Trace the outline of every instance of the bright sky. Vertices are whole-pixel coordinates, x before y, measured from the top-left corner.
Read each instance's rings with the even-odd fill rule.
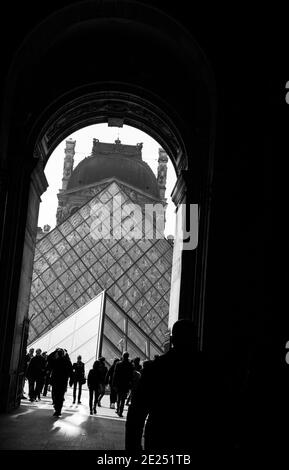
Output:
[[[119,137],[122,143],[134,145],[141,142],[143,143],[142,154],[142,158],[152,169],[156,176],[157,173],[158,159],[158,150],[160,146],[156,141],[146,134],[139,130],[129,126],[124,125],[123,128],[110,127],[106,124],[97,124],[81,129],[66,138],[72,137],[76,141],[74,163],[74,168],[83,159],[91,153],[94,138],[98,139],[103,142],[113,143]],[[45,173],[49,186],[46,192],[42,195],[38,222],[38,226],[42,227],[47,224],[52,228],[56,226],[57,195],[62,184],[63,169],[65,142],[64,140],[55,150],[52,154],[45,168]],[[166,220],[165,235],[174,235],[175,219],[175,207],[171,200],[170,196],[176,181],[175,171],[170,160],[168,162],[166,195],[168,206],[166,216]]]

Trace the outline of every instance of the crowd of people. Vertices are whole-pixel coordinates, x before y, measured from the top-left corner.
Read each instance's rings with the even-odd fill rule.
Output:
[[[80,355],[73,365],[66,350],[59,348],[49,355],[39,349],[29,351],[26,357],[27,367],[26,371],[29,387],[29,400],[41,400],[41,396],[45,396],[50,388],[56,416],[60,416],[68,385],[73,386],[73,403],[81,403],[82,387],[86,380],[89,392],[88,406],[90,415],[96,414],[106,390],[110,392],[110,408],[114,409],[119,417],[123,417],[124,405],[128,405],[125,434],[125,449],[133,453],[141,451],[144,443],[144,451],[190,450],[193,446],[201,454],[208,449],[215,451],[223,448],[227,442],[235,437],[228,431],[234,426],[230,412],[231,407],[225,371],[219,370],[206,355],[197,349],[196,328],[191,320],[179,320],[173,325],[170,349],[164,354],[140,363],[140,358],[130,359],[128,352],[124,352],[121,358],[115,358],[109,368],[104,357],[97,359],[86,377],[85,366]],[[177,400],[182,394],[182,401]]]
[[[25,364],[25,376],[28,382],[28,394],[30,402],[36,402],[47,396],[48,391],[51,391],[52,402],[54,406],[54,416],[60,417],[68,386],[73,387],[73,404],[81,404],[82,388],[86,381],[89,392],[89,407],[90,415],[97,414],[97,406],[101,408],[101,401],[107,389],[109,390],[110,398],[110,408],[115,410],[119,417],[123,416],[124,404],[129,405],[135,392],[143,367],[140,362],[139,356],[130,361],[128,352],[124,352],[121,358],[115,358],[111,366],[107,367],[105,358],[101,357],[95,361],[86,378],[85,365],[80,354],[73,364],[66,349],[58,348],[50,354],[41,351],[41,349],[36,349],[35,354],[32,347],[26,355]],[[23,394],[22,398],[27,399]]]

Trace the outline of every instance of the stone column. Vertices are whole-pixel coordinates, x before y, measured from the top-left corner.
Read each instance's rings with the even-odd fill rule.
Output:
[[[47,189],[47,183],[40,159],[33,171],[20,165],[7,172],[6,184],[1,186],[1,201],[5,200],[1,207],[1,221],[3,222],[1,234],[0,283],[0,307],[1,313],[0,344],[0,411],[8,411],[19,405],[22,385],[21,368],[23,356],[25,352],[28,326],[28,308],[32,276],[38,214],[41,194]]]
[[[187,220],[194,214],[193,220],[189,221],[188,227],[195,235],[197,229],[197,246],[192,249],[185,249],[182,238],[176,233],[174,245],[170,300],[169,321],[169,331],[178,319],[185,318],[192,319],[197,327],[198,333],[198,344],[199,350],[202,346],[203,322],[206,265],[207,229],[207,220],[209,215],[206,208],[204,195],[200,183],[193,172],[183,170],[179,176],[172,194],[172,199],[176,206],[176,222],[178,227],[184,223],[182,213],[186,212]],[[190,211],[190,204],[194,205]],[[199,206],[196,213],[196,204]],[[193,227],[192,224],[198,225]]]

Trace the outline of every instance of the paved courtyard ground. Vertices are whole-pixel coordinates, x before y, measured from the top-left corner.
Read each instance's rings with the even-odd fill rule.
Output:
[[[66,399],[62,411],[62,416],[58,418],[53,416],[54,410],[50,394],[39,402],[32,403],[28,400],[22,400],[21,406],[12,413],[0,415],[0,450],[124,450],[125,422],[127,411],[125,406],[124,417],[120,418],[109,406],[109,395],[105,395],[102,400],[102,407],[97,407],[97,415],[89,416],[88,397],[88,391],[84,389],[81,400],[82,404],[78,405],[72,403],[72,392],[70,388],[66,395]]]

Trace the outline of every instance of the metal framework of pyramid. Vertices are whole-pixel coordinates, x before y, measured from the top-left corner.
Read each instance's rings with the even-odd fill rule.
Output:
[[[95,239],[91,230],[94,219],[93,211],[97,204],[104,204],[110,209],[117,199],[122,210],[125,204],[137,203],[142,204],[153,201],[145,199],[144,195],[116,181],[111,181],[95,189],[92,199],[36,243],[29,313],[30,320],[29,343],[33,342],[86,304],[105,289],[111,302],[111,311],[120,309],[161,349],[166,337],[168,321],[172,257],[173,247],[167,239],[129,239],[125,237],[118,239],[112,237],[108,239]],[[120,340],[116,337],[105,340],[103,347],[112,350]],[[131,329],[127,336],[137,342],[137,333]],[[135,222],[141,227],[142,219]],[[107,225],[112,222],[108,218]]]

